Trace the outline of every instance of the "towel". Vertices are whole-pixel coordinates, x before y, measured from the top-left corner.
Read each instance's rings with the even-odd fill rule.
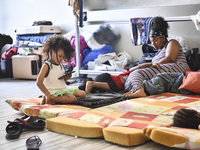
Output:
[[[149,28],[151,21],[154,18],[150,17],[146,17],[148,18],[131,18],[130,20],[131,28],[132,34],[131,32],[132,37],[132,41],[135,45],[135,46],[139,45],[148,44],[150,43],[149,36]]]

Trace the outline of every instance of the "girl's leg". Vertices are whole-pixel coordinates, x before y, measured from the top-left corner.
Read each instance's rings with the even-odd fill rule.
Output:
[[[57,97],[51,96],[51,104],[57,103],[64,104],[70,103],[77,100],[76,96],[69,94],[64,94],[63,96],[59,96]]]
[[[86,97],[86,92],[81,90],[75,90],[73,94],[77,99],[82,99]]]
[[[85,93],[90,93],[93,88],[99,88],[103,89],[107,91],[110,91],[111,90],[108,84],[109,83],[103,82],[97,82],[91,81],[87,81],[85,91],[87,92]]]

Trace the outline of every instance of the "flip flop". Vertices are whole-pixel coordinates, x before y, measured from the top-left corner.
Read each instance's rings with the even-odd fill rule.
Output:
[[[39,136],[33,136],[29,138],[26,140],[26,145],[28,150],[39,150],[39,147],[42,143],[41,138],[40,140]]]
[[[9,139],[7,140],[12,139],[16,139],[20,137],[18,136],[20,136],[22,132],[22,128],[18,123],[14,122],[11,122],[7,125],[6,130],[7,134],[6,135],[6,139]]]
[[[42,119],[31,116],[28,116],[26,115],[21,118],[17,118],[15,121],[19,123],[23,128],[35,130],[43,130],[45,126],[45,121]]]
[[[18,118],[13,121],[17,123],[22,127],[23,130],[30,130],[28,129],[35,130],[43,130],[45,126],[45,121],[42,119],[31,116],[26,115],[21,118]],[[9,123],[11,122],[9,121],[8,121]]]

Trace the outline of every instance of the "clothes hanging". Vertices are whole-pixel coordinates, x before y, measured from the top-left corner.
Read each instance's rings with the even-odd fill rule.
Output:
[[[132,37],[132,41],[136,47],[138,45],[148,44],[150,43],[149,36],[149,29],[151,21],[154,18],[152,17],[149,17],[145,18],[131,18],[130,20],[131,28],[132,34],[131,32]]]
[[[190,15],[191,19],[195,25],[196,28],[199,32],[200,30],[200,11],[197,11],[199,12],[195,15],[191,16]]]

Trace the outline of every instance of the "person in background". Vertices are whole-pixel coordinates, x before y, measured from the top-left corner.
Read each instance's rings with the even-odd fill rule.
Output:
[[[179,110],[174,114],[173,121],[173,126],[185,128],[198,129],[200,129],[200,116],[199,112],[195,111],[197,110],[190,109],[186,109],[184,108]]]
[[[177,72],[184,73],[189,67],[186,60],[185,56],[180,45],[177,41],[173,39],[169,41],[167,40],[168,34],[168,30],[169,26],[167,22],[165,21],[163,17],[157,16],[158,17],[154,17],[150,25],[150,30],[149,34],[151,42],[155,49],[159,51],[157,53],[154,57],[150,63],[144,63],[134,67],[130,69],[131,74],[130,72],[129,76],[126,81],[124,86],[126,94],[125,92],[124,96],[127,97],[143,97],[147,96],[144,89],[143,85],[143,81],[145,80],[149,80],[155,76],[156,74],[164,72]]]
[[[59,35],[55,35],[47,39],[43,46],[43,53],[47,55],[48,59],[43,65],[37,78],[37,79],[36,83],[39,88],[44,94],[42,104],[52,104],[61,103],[63,104],[72,102],[78,100],[76,99],[81,99],[86,97],[86,92],[82,91],[77,88],[69,89],[66,86],[66,81],[72,77],[71,73],[67,74],[63,76],[65,74],[65,70],[61,62],[64,60],[68,60],[68,62],[73,55],[74,51],[69,41],[63,37]]]
[[[85,89],[86,93],[91,93],[92,89],[94,89],[94,88],[110,92],[112,91],[113,92],[118,92],[124,90],[124,84],[130,72],[127,69],[126,71],[118,75],[112,75],[108,73],[103,73],[97,76],[96,77],[94,81],[88,81],[87,80]]]

